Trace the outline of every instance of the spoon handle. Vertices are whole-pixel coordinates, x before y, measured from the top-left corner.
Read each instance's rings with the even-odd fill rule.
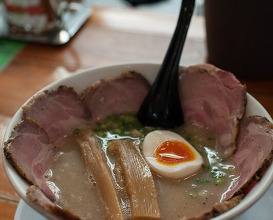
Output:
[[[161,127],[170,128],[175,127],[183,123],[183,115],[179,98],[178,89],[178,78],[179,64],[184,44],[191,19],[194,10],[195,0],[183,0],[182,3],[179,16],[177,23],[176,28],[171,41],[168,49],[160,69],[156,78],[148,94],[141,106],[137,115],[138,119],[142,124],[152,126],[157,126]]]

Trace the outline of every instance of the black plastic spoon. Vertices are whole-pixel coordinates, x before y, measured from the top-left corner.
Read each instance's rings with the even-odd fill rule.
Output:
[[[182,0],[181,8],[175,31],[166,54],[163,63],[153,84],[148,94],[144,100],[139,110],[137,115],[138,119],[143,125],[150,126],[168,128],[173,128],[180,125],[184,122],[183,115],[179,98],[178,91],[178,77],[179,65],[180,59],[184,44],[191,19],[194,10],[195,0]]]

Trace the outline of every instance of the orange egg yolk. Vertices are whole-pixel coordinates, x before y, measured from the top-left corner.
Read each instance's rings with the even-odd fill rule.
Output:
[[[196,159],[196,156],[192,149],[186,144],[184,142],[178,141],[170,140],[162,143],[156,150],[154,155],[157,161],[157,162],[161,163],[165,165],[175,165],[180,163],[192,161]]]

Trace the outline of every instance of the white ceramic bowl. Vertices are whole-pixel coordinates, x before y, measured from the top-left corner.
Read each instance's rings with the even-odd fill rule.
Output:
[[[142,74],[151,82],[152,82],[160,66],[159,64],[135,63],[131,64],[123,64],[101,67],[81,71],[77,73],[53,83],[47,86],[40,91],[41,92],[45,90],[51,90],[63,85],[74,87],[77,92],[79,93],[93,82],[100,79],[110,76],[116,76],[122,72],[134,70]],[[273,179],[273,163],[267,171],[261,180],[242,201],[234,208],[219,216],[214,218],[214,220],[222,220],[231,219],[241,214],[257,201],[262,196],[272,183]],[[29,186],[17,173],[3,155],[3,161],[6,173],[15,190],[26,203],[42,214],[49,217],[47,213],[34,206],[28,199],[26,196],[26,190]],[[246,115],[257,115],[264,116],[272,122],[272,118],[258,101],[254,99],[251,95],[247,94],[247,104]],[[15,125],[21,121],[22,108],[20,108],[13,117],[6,131],[4,138],[4,142],[7,141]]]

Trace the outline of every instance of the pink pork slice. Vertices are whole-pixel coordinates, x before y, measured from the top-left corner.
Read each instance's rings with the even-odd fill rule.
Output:
[[[235,145],[238,129],[239,120],[244,116],[246,105],[246,87],[239,82],[232,73],[219,69],[214,66],[207,64],[202,64],[189,67],[180,72],[179,77],[179,90],[182,108],[185,121],[189,123],[193,123],[209,129],[216,135],[217,145],[217,150],[225,157],[230,156],[236,149]]]
[[[74,129],[76,129],[88,124],[89,119],[90,121],[91,114],[87,107],[83,104],[81,99],[79,95],[75,92],[73,88],[62,86],[55,90],[51,91],[47,91],[33,98],[29,102],[23,109],[23,113],[24,117],[28,117],[36,121],[39,125],[45,129],[49,136],[51,140],[55,143],[61,138],[66,135],[72,133]]]
[[[264,173],[271,164],[273,156],[273,124],[269,122],[266,118],[258,116],[250,116],[252,117],[245,118],[241,121],[239,134],[237,142],[237,149],[234,155],[231,156],[231,157],[240,173],[240,177],[237,182],[235,182],[228,192],[227,191],[223,198],[227,200],[233,196],[242,193],[247,193],[253,185],[253,184],[260,180]]]
[[[235,154],[230,157],[234,162],[240,174],[239,180],[235,181],[222,197],[222,202],[217,204],[208,212],[200,216],[188,219],[186,220],[205,220],[210,219],[219,215],[227,211],[232,208],[239,203],[263,176],[267,169],[272,163],[273,155],[273,124],[263,117],[259,116],[253,116],[242,119],[240,123],[239,133],[237,142],[238,146]]]
[[[53,201],[55,200],[55,196],[47,185],[45,179],[44,174],[49,168],[53,160],[55,153],[55,148],[50,142],[50,140],[46,132],[37,123],[27,118],[15,127],[10,138],[4,145],[4,153],[6,157],[13,166],[22,177],[27,180],[30,184],[34,184],[38,186],[47,196],[47,197]]]
[[[118,77],[103,79],[98,81],[94,83],[88,88],[84,91],[83,96],[84,103],[86,104],[92,113],[92,120],[96,122],[110,115],[125,113],[136,113],[138,110],[143,100],[147,94],[150,87],[149,83],[144,77],[139,74],[135,72],[126,72],[128,73],[123,73]]]

